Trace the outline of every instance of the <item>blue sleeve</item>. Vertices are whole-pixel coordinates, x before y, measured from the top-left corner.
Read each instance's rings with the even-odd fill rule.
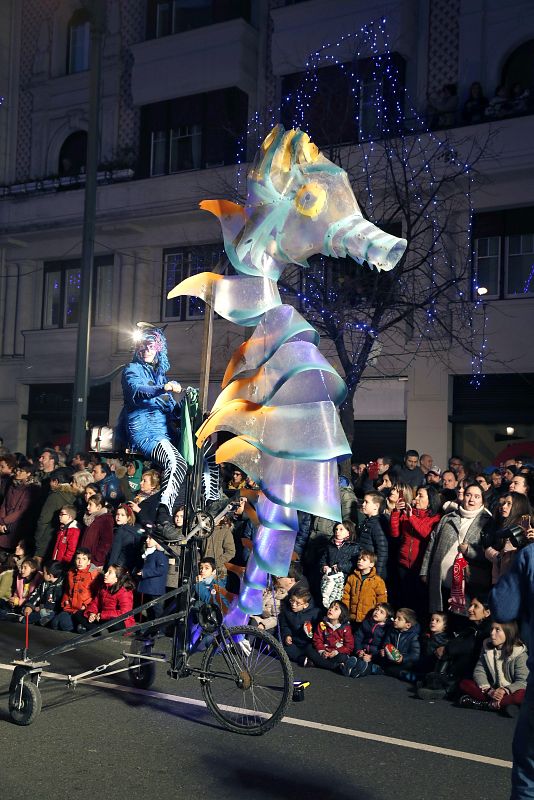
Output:
[[[410,642],[409,648],[407,652],[403,657],[403,664],[407,667],[412,667],[416,665],[419,661],[421,652],[420,647],[420,642],[418,637],[414,637]]]
[[[146,376],[138,371],[135,364],[131,364],[124,369],[122,376],[122,385],[125,402],[135,406],[135,405],[144,400],[154,398],[166,393],[163,385],[151,385],[146,382]]]

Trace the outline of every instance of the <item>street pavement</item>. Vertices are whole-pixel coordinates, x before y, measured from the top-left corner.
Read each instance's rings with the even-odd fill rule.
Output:
[[[394,798],[449,800],[454,797],[472,800],[507,800],[509,793],[511,750],[514,722],[496,714],[460,709],[447,702],[428,704],[416,699],[408,685],[382,676],[353,680],[317,669],[296,670],[296,676],[310,681],[305,702],[291,704],[285,720],[263,737],[248,737],[224,731],[203,704],[196,678],[174,681],[167,676],[165,665],[158,665],[156,680],[149,692],[131,688],[126,674],[101,679],[103,685],[81,684],[73,691],[62,682],[46,678],[41,683],[43,709],[31,727],[13,725],[8,713],[9,664],[24,643],[24,625],[0,622],[0,791],[2,800],[38,800],[140,798],[229,798],[297,800],[390,800]],[[125,647],[118,637],[55,658],[47,670],[55,674],[76,674],[118,657]],[[65,640],[70,635],[32,627],[30,631],[30,656]],[[156,650],[168,650],[168,640],[160,640]]]

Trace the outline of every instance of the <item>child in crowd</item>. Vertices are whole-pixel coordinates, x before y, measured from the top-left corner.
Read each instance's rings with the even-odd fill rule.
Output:
[[[375,566],[377,559],[376,553],[369,550],[362,550],[359,555],[356,570],[348,577],[343,594],[343,603],[349,608],[350,618],[353,623],[361,624],[369,612],[378,604],[387,602],[387,591],[383,579],[377,575]]]
[[[388,555],[388,543],[380,520],[380,516],[384,503],[384,499],[380,493],[376,492],[367,492],[364,497],[362,506],[362,510],[366,518],[360,527],[359,534],[359,545],[362,550],[373,551],[377,555],[376,568],[377,574],[384,579],[386,578]]]
[[[143,541],[140,531],[136,523],[134,511],[129,504],[124,503],[119,505],[115,513],[115,519],[116,525],[113,535],[113,540],[109,557],[109,562],[115,564],[125,567],[131,574],[138,565],[141,554],[141,550]]]
[[[33,558],[24,558],[16,575],[14,581],[12,593],[7,601],[0,601],[0,620],[5,619],[12,615],[20,616],[23,607],[31,594],[36,588],[42,580],[42,576],[39,570],[39,564],[37,559]]]
[[[142,554],[143,566],[137,573],[140,579],[137,588],[138,593],[142,596],[143,604],[166,593],[166,581],[169,568],[169,558],[159,543],[149,535],[146,538],[144,553]],[[158,603],[148,609],[147,614],[148,619],[156,619],[163,615],[164,611],[163,603]]]
[[[12,594],[12,590],[14,578],[18,570],[17,564],[17,560],[14,554],[10,554],[4,563],[2,571],[0,574],[0,601],[8,601]]]
[[[261,615],[252,615],[250,619],[250,624],[256,625],[259,629],[269,631],[275,633],[274,629],[277,627],[280,610],[282,602],[288,595],[288,591],[295,583],[293,578],[278,577],[273,579],[273,585],[268,587],[263,591],[262,602],[262,611]]]
[[[387,632],[384,638],[383,646],[380,651],[380,663],[378,673],[382,670],[386,675],[415,682],[417,677],[413,671],[418,665],[420,658],[420,644],[419,640],[420,628],[414,610],[407,608],[399,608],[396,613],[392,626]]]
[[[108,511],[104,498],[99,492],[89,497],[87,504],[87,513],[84,517],[84,522],[87,526],[79,542],[80,546],[88,549],[91,554],[91,562],[97,569],[102,569],[112,545],[113,533],[113,517]]]
[[[363,677],[368,674],[372,674],[371,668],[373,659],[377,659],[383,644],[384,639],[394,617],[394,610],[392,606],[384,601],[375,606],[373,610],[368,613],[366,618],[358,629],[355,638],[354,656],[350,656],[341,667],[342,673],[348,677],[356,678]]]
[[[215,559],[211,557],[204,557],[199,562],[199,573],[194,591],[196,597],[199,605],[204,603],[219,602],[221,598],[217,598],[217,587],[225,588],[225,582],[218,579],[216,567]]]
[[[84,611],[79,611],[75,613],[73,621],[75,623],[77,632],[82,633],[97,627],[102,624],[127,613],[133,609],[133,594],[134,584],[127,570],[119,565],[111,564],[103,576],[103,584],[95,596],[89,603]],[[108,630],[117,630],[133,626],[135,621],[133,616],[129,616],[124,620]]]
[[[446,612],[436,611],[431,614],[429,625],[429,629],[422,638],[421,643],[421,651],[420,671],[425,674],[431,672],[442,672],[446,667],[447,662],[437,657],[436,652],[439,648],[443,648],[448,642],[450,637],[447,631],[447,624],[448,620]]]
[[[332,601],[322,621],[318,623],[313,636],[312,643],[308,648],[306,658],[310,660],[315,666],[330,670],[335,670],[341,667],[353,651],[354,641],[352,630],[349,621],[349,614],[347,606],[339,601]]]
[[[353,522],[349,520],[334,524],[333,536],[321,546],[318,561],[321,594],[323,607],[327,608],[335,600],[341,600],[345,583],[348,576],[354,567],[360,548],[356,543],[356,528]]]
[[[44,626],[48,625],[59,612],[63,590],[63,563],[59,561],[49,561],[43,567],[43,580],[30,595],[24,607],[23,614],[29,618],[29,623]]]
[[[518,715],[520,706],[524,699],[528,675],[526,646],[519,639],[517,622],[499,623],[494,622],[491,627],[490,638],[483,642],[482,651],[474,671],[472,679],[463,679],[460,683],[460,688],[464,693],[459,702],[462,707],[491,711],[500,711],[506,716],[514,717]]]
[[[60,526],[52,552],[52,560],[69,564],[72,562],[77,546],[80,535],[80,531],[76,519],[77,511],[75,507],[70,505],[64,505],[59,512],[59,516]]]
[[[91,601],[96,591],[96,582],[99,578],[100,572],[91,566],[91,553],[87,548],[79,547],[76,552],[74,560],[74,566],[68,572],[64,582],[64,590],[60,605],[60,613],[52,620],[50,625],[52,629],[73,632],[75,628],[74,615],[78,612],[84,612]]]
[[[341,600],[344,585],[348,576],[354,568],[361,548],[356,543],[356,529],[354,523],[348,519],[340,523],[335,523],[333,530],[333,536],[325,545],[319,560],[319,569],[323,576],[321,587],[324,605],[328,607],[333,600]]]
[[[483,641],[489,636],[491,628],[490,611],[487,597],[480,595],[473,598],[468,609],[468,624],[454,637],[445,644],[435,648],[434,655],[439,664],[435,671],[428,673],[418,685],[417,694],[420,699],[431,702],[454,695],[461,679],[467,677],[471,677],[481,651]],[[445,668],[441,668],[441,662],[447,663]]]
[[[307,665],[307,653],[313,633],[313,629],[320,616],[320,611],[313,604],[310,590],[303,588],[294,588],[283,602],[280,614],[280,632],[282,639],[282,643],[290,659],[302,665]]]
[[[24,539],[20,539],[17,543],[13,554],[15,558],[18,570],[24,559],[30,556],[31,551],[28,542]]]

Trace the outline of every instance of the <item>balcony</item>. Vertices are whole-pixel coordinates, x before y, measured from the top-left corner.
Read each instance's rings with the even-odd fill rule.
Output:
[[[201,28],[147,41],[134,45],[132,49],[135,60],[132,77],[132,92],[134,105],[142,106],[169,99],[207,92],[231,86],[237,87],[250,95],[255,95],[257,67],[257,31],[241,18]]]
[[[361,0],[357,4],[352,0],[309,0],[305,3],[294,3],[273,10],[272,14],[274,25],[272,48],[273,71],[275,75],[282,75],[302,70],[305,66],[310,54],[322,49],[326,45],[333,44],[327,53],[340,61],[350,61],[355,55],[355,40],[362,27],[371,21],[386,17],[390,49],[397,51],[404,57],[413,56],[417,46],[416,37],[417,3],[412,0]],[[372,54],[362,49],[358,57],[366,57]],[[360,44],[363,37],[359,35]]]

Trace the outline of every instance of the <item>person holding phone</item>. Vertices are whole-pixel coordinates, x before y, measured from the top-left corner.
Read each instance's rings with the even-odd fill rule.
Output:
[[[500,577],[509,570],[517,552],[534,539],[534,530],[529,537],[529,532],[532,528],[531,515],[532,510],[526,496],[516,492],[510,492],[504,495],[494,514],[496,526],[488,546],[485,551],[486,558],[492,563],[492,585],[496,584]]]

